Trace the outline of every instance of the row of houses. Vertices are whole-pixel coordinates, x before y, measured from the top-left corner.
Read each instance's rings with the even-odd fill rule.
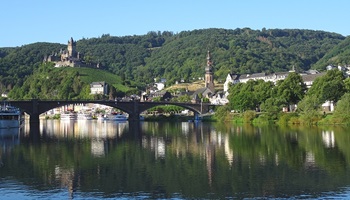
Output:
[[[232,73],[228,74],[224,84],[224,89],[225,95],[228,91],[229,87],[231,84],[244,83],[248,82],[250,80],[264,80],[265,82],[270,81],[276,84],[278,81],[283,80],[292,72],[296,72],[293,68],[291,71],[287,72],[278,72],[269,74],[265,73],[243,74],[234,74]],[[326,72],[320,72],[316,70],[309,70],[298,74],[300,74],[303,80],[303,81],[309,89],[310,88],[316,78],[322,76],[326,74]],[[350,72],[349,68],[347,67],[340,66],[336,67],[336,66],[329,65],[325,68],[328,70],[337,69],[341,71],[343,71],[346,76],[349,76]]]
[[[210,103],[217,105],[224,105],[229,102],[227,98],[228,94],[228,90],[230,85],[240,83],[245,83],[251,80],[259,80],[270,81],[276,84],[278,81],[283,80],[292,72],[296,70],[292,70],[288,72],[278,72],[269,74],[265,73],[241,74],[228,74],[225,82],[223,87],[223,91],[213,92],[210,88],[206,87],[191,92],[189,91],[180,92],[176,94],[172,94],[165,90],[165,82],[164,80],[150,89],[149,89],[147,93],[143,91],[142,95],[132,98],[133,99],[137,99],[141,101],[152,101],[153,98],[159,98],[164,101],[168,101],[173,98],[179,96],[183,95],[187,95],[191,97],[193,103],[200,103],[203,97],[209,99]],[[316,78],[325,75],[326,72],[320,72],[316,70],[309,70],[298,74],[300,74],[306,86],[310,88]],[[107,90],[108,88],[106,82],[95,82],[91,84],[91,94],[103,94],[107,95]],[[327,66],[327,70],[331,70],[336,68],[345,72],[350,71],[346,68],[342,67],[336,67],[329,65],[331,66]],[[161,88],[156,86],[161,85]]]

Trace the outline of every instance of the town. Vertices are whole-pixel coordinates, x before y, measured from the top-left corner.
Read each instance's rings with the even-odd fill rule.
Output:
[[[276,85],[278,81],[286,79],[290,73],[298,73],[302,78],[303,82],[307,88],[311,87],[315,79],[326,74],[326,72],[319,72],[318,70],[296,71],[294,67],[287,72],[263,73],[241,74],[229,73],[222,87],[216,89],[214,74],[215,67],[211,53],[208,50],[206,58],[206,65],[203,70],[204,74],[204,86],[193,91],[187,90],[173,93],[167,90],[167,80],[163,78],[156,82],[144,91],[139,91],[139,94],[135,94],[128,96],[114,98],[115,101],[152,101],[171,101],[171,100],[185,95],[189,97],[192,103],[208,102],[214,105],[225,105],[229,102],[228,98],[229,92],[229,87],[238,83],[246,83],[251,80],[253,81],[262,80],[266,82],[271,82]],[[76,51],[76,42],[71,38],[68,42],[66,50],[62,50],[58,53],[54,53],[45,57],[43,61],[46,62],[54,62],[56,67],[64,67],[68,66],[73,67],[80,67],[103,68],[100,63],[94,64],[89,64],[82,62],[83,54]],[[109,109],[108,112],[112,112],[111,108],[106,107],[99,105],[90,105],[87,107],[84,105],[73,105],[55,109],[47,113],[50,115],[67,112],[73,110],[77,112],[84,112],[87,110],[104,110]],[[108,96],[109,88],[109,84],[104,80],[97,82],[90,82],[90,94]],[[337,69],[344,73],[345,77],[349,77],[350,71],[348,66],[337,66],[329,65],[325,67],[327,71]],[[332,101],[327,101],[322,104],[323,110],[334,111],[334,105]],[[295,105],[283,109],[284,111],[293,110],[295,109]],[[183,110],[179,113],[189,113],[189,110]],[[182,81],[175,83],[180,85]]]

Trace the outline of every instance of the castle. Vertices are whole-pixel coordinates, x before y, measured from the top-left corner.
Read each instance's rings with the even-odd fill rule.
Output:
[[[81,53],[76,51],[76,40],[75,42],[71,36],[71,39],[68,41],[67,50],[63,50],[61,49],[59,53],[53,53],[49,56],[45,56],[43,61],[46,62],[51,62],[55,63],[55,67],[69,66],[72,67],[92,67],[101,68],[100,63],[87,63],[83,60],[83,56]]]

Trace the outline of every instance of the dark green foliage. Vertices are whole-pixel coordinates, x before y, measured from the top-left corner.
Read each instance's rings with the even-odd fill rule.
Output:
[[[130,88],[120,85],[120,81],[119,77],[102,70],[86,68],[75,68],[67,67],[55,68],[52,63],[44,63],[39,66],[39,68],[34,71],[34,74],[29,76],[24,82],[22,87],[17,86],[9,93],[9,97],[13,99],[31,99],[35,98],[42,99],[108,99],[113,99],[117,96],[116,85],[119,91],[129,92]],[[111,88],[109,96],[96,96],[90,95],[90,83],[95,82],[102,81],[102,80],[107,82]]]
[[[277,96],[282,99],[283,102],[285,102],[285,106],[287,106],[291,104],[295,104],[297,103],[303,98],[307,88],[302,79],[301,75],[294,72],[288,74],[287,78],[277,84]]]
[[[191,101],[191,96],[187,95],[182,95],[178,97],[176,97],[171,99],[172,102],[185,102],[190,103]]]
[[[223,122],[231,120],[230,118],[229,120],[230,108],[228,105],[224,105],[226,106],[221,106],[217,108],[214,115],[216,120],[219,122]]]
[[[239,83],[232,86],[229,90],[229,96],[228,96],[230,108],[236,111],[240,111],[241,112],[247,110],[260,110],[260,105],[262,105],[266,100],[270,98],[274,91],[274,84],[271,82],[264,82],[263,80],[253,81],[255,80],[250,80],[246,83]]]
[[[288,71],[294,65],[298,69],[307,70],[328,52],[346,39],[338,34],[321,31],[290,29],[252,30],[248,28],[231,30],[227,29],[208,29],[185,31],[175,34],[168,32],[150,32],[146,35],[117,37],[106,34],[98,38],[82,39],[77,41],[77,50],[83,54],[85,62],[90,63],[100,62],[104,69],[121,77],[122,84],[132,87],[143,87],[147,84],[153,82],[153,78],[167,78],[167,86],[182,78],[186,81],[203,77],[207,49],[212,52],[215,71],[215,79],[222,82],[230,72],[241,73]],[[14,48],[0,48],[0,90],[10,90],[16,85],[22,86],[27,76],[37,69],[45,56],[66,48],[66,44],[35,43]],[[76,85],[75,91],[80,87]],[[323,70],[325,66],[320,65]]]
[[[337,65],[335,66],[342,65],[340,66],[348,65],[350,62],[350,37],[347,37],[347,38],[333,48],[328,52],[325,55],[325,56],[320,59],[317,63],[312,66],[312,68],[317,69],[324,70],[324,67],[328,65]]]
[[[335,123],[336,122],[338,122],[350,124],[350,93],[345,93],[338,102],[333,115]]]
[[[344,78],[343,72],[340,71],[336,69],[328,71],[327,72],[324,76],[323,76],[316,78],[311,88],[308,90],[307,95],[313,96],[318,100],[318,104],[320,104],[326,101],[327,100],[336,102],[343,96],[346,91],[346,86],[344,82],[345,76]]]

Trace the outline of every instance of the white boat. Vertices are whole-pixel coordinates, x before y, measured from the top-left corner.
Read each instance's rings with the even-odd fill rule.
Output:
[[[112,114],[111,114],[107,116],[107,120],[114,121],[127,121],[128,117],[126,115],[118,113],[114,113]]]
[[[92,115],[89,113],[78,113],[77,118],[79,120],[91,120],[92,119]]]
[[[66,113],[61,113],[60,115],[60,119],[63,120],[76,120],[77,118],[77,114],[72,112],[64,112]]]
[[[99,116],[98,114],[97,119],[101,121],[107,120],[107,116],[102,114],[100,115]]]
[[[22,123],[22,119],[20,110],[18,108],[11,106],[7,105],[3,105],[1,106],[0,107],[0,128],[16,128],[20,127]]]

